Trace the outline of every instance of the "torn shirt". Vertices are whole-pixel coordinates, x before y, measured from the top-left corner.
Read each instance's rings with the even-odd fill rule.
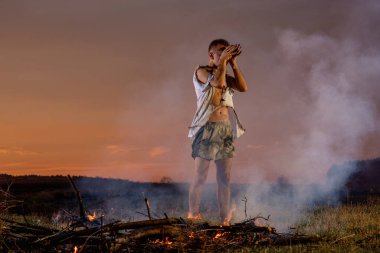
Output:
[[[245,131],[245,130],[239,120],[236,112],[233,105],[233,89],[227,86],[227,90],[223,94],[221,104],[218,106],[213,105],[212,100],[213,97],[217,88],[213,87],[210,82],[214,77],[213,73],[209,75],[206,83],[204,84],[198,80],[196,74],[197,68],[194,73],[193,80],[194,85],[197,97],[197,107],[196,112],[193,118],[192,123],[189,129],[188,137],[193,138],[200,129],[201,127],[205,125],[214,111],[224,106],[228,107],[229,111],[229,117],[233,131],[234,138],[240,137]]]

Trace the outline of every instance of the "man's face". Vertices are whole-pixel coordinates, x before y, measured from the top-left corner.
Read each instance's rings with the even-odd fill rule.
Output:
[[[227,46],[219,44],[215,46],[210,50],[209,55],[210,60],[215,64],[218,64],[220,59],[220,57],[223,52]]]

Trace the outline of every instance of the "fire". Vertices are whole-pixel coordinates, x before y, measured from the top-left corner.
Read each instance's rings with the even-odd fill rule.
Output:
[[[220,238],[225,235],[229,233],[227,232],[223,232],[219,231],[214,237],[214,239],[216,239]]]
[[[190,212],[189,211],[187,218],[190,219],[201,220],[202,218],[200,213],[199,213],[195,215],[194,215]]]
[[[224,226],[229,226],[230,224],[230,222],[232,218],[233,214],[236,210],[236,205],[233,205],[233,206],[229,212],[223,223]]]
[[[154,241],[154,243],[164,245],[172,245],[170,244],[174,243],[169,240],[169,237],[165,237],[165,240],[162,241],[158,239]]]
[[[87,215],[88,220],[90,221],[94,220],[97,216],[95,211],[94,210],[93,215],[89,214],[90,215]]]
[[[167,245],[171,245],[173,242],[170,241],[168,237],[165,237],[165,244]]]
[[[72,253],[77,253],[78,251],[78,247],[76,246],[74,246],[74,252]]]

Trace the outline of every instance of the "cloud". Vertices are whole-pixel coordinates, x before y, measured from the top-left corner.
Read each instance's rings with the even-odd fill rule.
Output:
[[[18,155],[22,156],[27,155],[36,155],[40,153],[35,151],[25,149],[21,147],[0,147],[0,155]]]
[[[157,146],[149,150],[149,154],[152,158],[163,155],[164,154],[170,152],[170,149],[166,147],[162,146]]]
[[[112,145],[107,145],[106,148],[111,154],[122,154],[129,153],[129,152],[138,150],[138,148],[134,148],[126,147],[125,145],[111,144]]]

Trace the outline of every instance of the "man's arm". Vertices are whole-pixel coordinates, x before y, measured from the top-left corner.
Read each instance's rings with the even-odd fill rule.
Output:
[[[217,88],[222,88],[226,86],[227,85],[226,72],[226,63],[217,66],[214,76],[214,77],[210,82],[211,85]],[[212,74],[213,68],[210,69],[202,67],[195,72],[199,81],[200,81],[204,84],[206,83],[210,74],[210,71]]]
[[[237,49],[234,53],[229,63],[234,73],[234,77],[228,76],[228,78],[227,82],[229,86],[238,91],[243,92],[247,91],[248,88],[244,77],[237,63],[237,56],[241,54],[241,48],[240,44],[237,45]]]
[[[215,74],[214,72],[214,77],[210,82],[211,85],[217,88],[222,88],[227,86],[226,73],[228,61],[233,58],[236,51],[238,47],[235,45],[231,45],[227,47],[226,47],[222,54],[221,54],[218,65],[216,67]],[[206,83],[209,75],[209,71],[207,69],[203,68],[199,68],[196,73],[198,78],[201,82]]]
[[[211,81],[211,85],[217,88],[221,88],[220,89],[227,86],[226,77],[227,64],[227,60],[225,59],[221,59],[220,63],[218,64],[215,72],[214,77]]]
[[[230,62],[230,64],[233,70],[234,76],[234,77],[228,75],[227,77],[227,81],[228,85],[229,86],[234,89],[241,92],[246,92],[248,88],[244,77],[240,69],[235,61],[234,63]]]

